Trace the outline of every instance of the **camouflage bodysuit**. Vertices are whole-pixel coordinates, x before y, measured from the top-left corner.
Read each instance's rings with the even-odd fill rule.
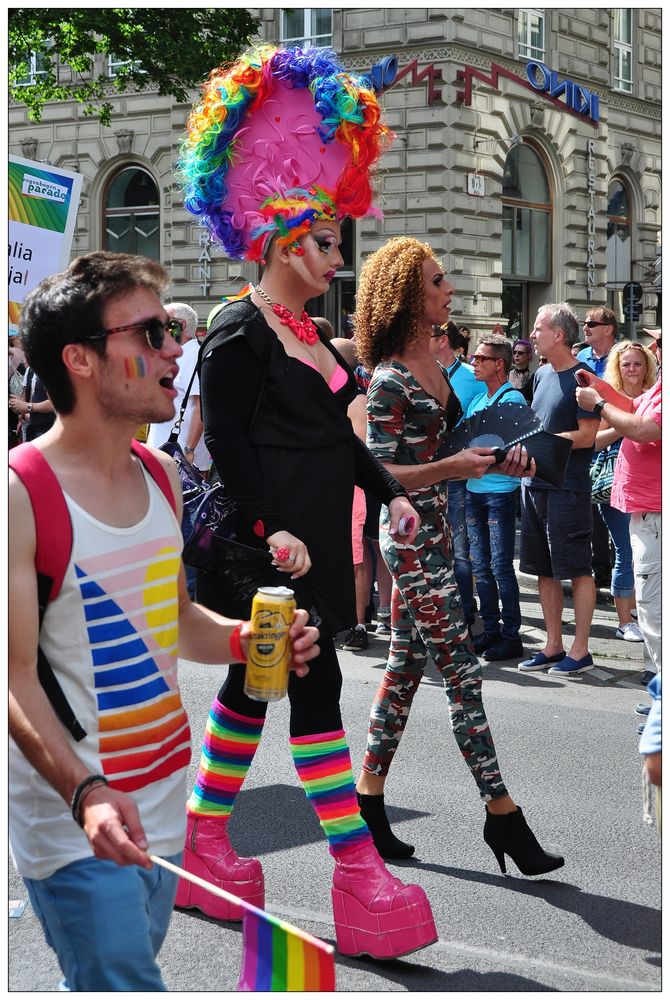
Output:
[[[446,482],[411,490],[411,501],[421,518],[420,531],[411,546],[392,539],[388,532],[388,508],[383,506],[380,524],[380,547],[393,579],[392,608],[392,636],[386,670],[371,711],[364,769],[373,774],[386,776],[404,730],[414,695],[423,675],[428,652],[442,676],[448,701],[451,725],[458,746],[469,767],[484,801],[507,794],[499,771],[495,749],[483,705],[481,668],[471,646],[453,571],[452,537],[447,517]],[[436,399],[425,391],[408,368],[396,360],[383,361],[374,371],[367,398],[368,420],[367,444],[380,461],[400,465],[425,464],[433,461],[443,439],[460,417],[460,407],[452,389],[445,411]]]

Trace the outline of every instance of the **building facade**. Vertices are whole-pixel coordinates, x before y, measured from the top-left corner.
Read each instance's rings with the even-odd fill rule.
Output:
[[[660,289],[654,284],[654,261],[660,257],[661,199],[661,9],[376,8],[259,9],[263,41],[332,45],[352,72],[367,72],[387,56],[397,57],[397,71],[386,65],[389,88],[381,99],[396,139],[383,158],[377,181],[383,220],[368,219],[344,225],[344,267],[327,296],[311,305],[311,313],[328,316],[339,335],[348,335],[357,277],[366,256],[392,236],[411,235],[432,245],[456,289],[453,316],[476,333],[489,332],[499,324],[510,336],[528,336],[540,304],[567,300],[582,318],[590,307],[606,304],[616,308],[623,332],[636,338],[645,326],[660,323]],[[23,106],[10,105],[9,153],[76,170],[85,178],[72,255],[101,248],[143,253],[160,260],[172,273],[174,298],[190,302],[203,320],[222,296],[259,277],[255,266],[228,260],[208,242],[207,234],[184,209],[173,171],[189,108],[146,90],[110,98],[115,108],[112,127],[106,129],[70,101],[48,104],[39,125],[28,122]]]

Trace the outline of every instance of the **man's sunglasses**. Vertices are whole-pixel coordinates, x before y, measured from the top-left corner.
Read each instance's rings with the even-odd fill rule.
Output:
[[[134,329],[142,330],[150,348],[157,351],[162,348],[166,334],[172,336],[179,343],[183,330],[182,323],[176,319],[170,319],[164,323],[155,316],[140,322],[101,330],[85,338],[87,340],[103,339],[112,334]]]
[[[583,325],[588,328],[593,328],[606,325],[611,325],[600,321],[590,320],[586,320]]]

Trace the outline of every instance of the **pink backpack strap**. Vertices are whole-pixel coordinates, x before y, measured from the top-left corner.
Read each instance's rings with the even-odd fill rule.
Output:
[[[27,442],[9,450],[9,466],[17,474],[28,493],[34,514],[36,537],[36,547],[35,564],[38,577],[46,578],[51,582],[46,601],[52,601],[58,596],[72,551],[72,524],[63,492],[53,471],[41,451]]]
[[[162,463],[156,457],[151,450],[133,438],[131,445],[131,450],[140,460],[149,474],[163,493],[168,501],[175,515],[177,512],[173,489],[167,473]]]

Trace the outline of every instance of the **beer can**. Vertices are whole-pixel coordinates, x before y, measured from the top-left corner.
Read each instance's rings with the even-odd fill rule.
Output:
[[[253,599],[248,654],[246,668],[244,692],[250,699],[262,701],[277,701],[286,696],[290,653],[289,630],[294,618],[296,607],[293,591],[285,587],[260,588]]]

